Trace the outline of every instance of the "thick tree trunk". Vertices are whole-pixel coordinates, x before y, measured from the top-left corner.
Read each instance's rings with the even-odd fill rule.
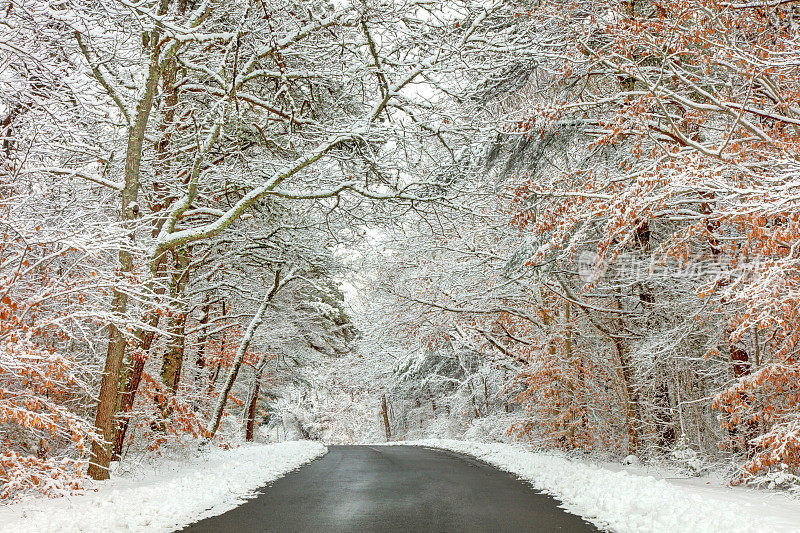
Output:
[[[254,436],[255,417],[259,391],[260,387],[260,380],[257,379],[254,386],[254,390],[249,404],[248,409],[246,428],[245,437],[246,441],[252,441]]]
[[[170,128],[174,122],[175,110],[178,100],[178,92],[176,88],[176,78],[177,70],[175,58],[170,58],[162,72],[165,111],[163,120],[160,125],[161,137],[155,144],[157,162],[156,173],[166,177],[170,168],[170,155],[167,150],[171,136]],[[142,376],[145,361],[155,336],[155,330],[160,320],[160,314],[151,311],[148,321],[148,330],[138,330],[137,335],[139,356],[133,359],[127,376],[123,376],[125,383],[124,389],[117,402],[118,413],[127,413],[132,408]],[[118,423],[112,454],[112,459],[119,459],[131,416],[124,414]],[[152,185],[158,201],[151,207],[154,214],[164,210],[168,205],[164,199],[165,195],[161,190],[162,186],[157,178]],[[164,255],[156,259],[156,280],[160,279],[164,269]],[[153,283],[152,287],[156,296],[162,296],[164,292],[163,284]],[[164,219],[156,219],[152,232],[153,238],[157,236]],[[185,13],[185,1],[179,8],[179,14]]]
[[[161,369],[162,380],[168,390],[173,393],[177,390],[183,359],[185,338],[184,333],[186,317],[182,304],[183,293],[188,279],[188,273],[190,249],[181,248],[174,250],[175,258],[174,270],[170,285],[172,300],[180,303],[179,312],[170,316],[168,329],[170,338]],[[178,103],[177,76],[177,60],[171,57],[165,64],[162,77],[162,84],[165,93],[164,104],[164,117],[160,125],[160,137],[156,144],[156,150],[158,162],[158,173],[167,175],[171,168],[171,156],[169,149],[176,108]],[[166,209],[170,203],[168,191],[160,190],[163,186],[156,181],[154,185],[160,199],[157,208]],[[178,13],[183,16],[186,6],[186,2],[178,4]],[[159,230],[165,219],[160,219]]]
[[[625,420],[628,436],[628,452],[635,455],[638,451],[638,445],[639,441],[638,430],[639,412],[638,397],[633,385],[633,372],[626,355],[625,348],[619,339],[615,339],[614,343],[621,369],[621,373],[625,406],[626,404]]]
[[[246,441],[252,441],[254,436],[255,420],[257,406],[260,389],[260,383],[263,371],[267,363],[266,359],[256,370],[253,389],[249,401],[246,422],[245,437]]]
[[[185,329],[186,319],[185,315],[181,313],[180,315],[172,318],[169,330],[171,337],[168,347],[163,359],[161,373],[163,382],[167,389],[173,394],[176,392],[180,381],[180,377],[182,369],[185,347]]]
[[[126,340],[123,333],[112,323],[109,327],[109,341],[95,419],[95,425],[100,431],[104,442],[92,442],[92,457],[87,473],[93,479],[100,480],[109,479],[109,467],[111,460],[111,453],[110,446],[115,436],[115,422],[114,418],[119,382],[125,350]],[[116,292],[112,301],[112,310],[117,314],[125,313],[127,306],[127,296],[122,292]]]
[[[166,389],[173,394],[177,391],[183,362],[185,343],[186,310],[182,304],[183,295],[188,276],[189,257],[187,250],[177,250],[176,255],[175,271],[173,277],[171,291],[173,300],[181,302],[176,312],[169,319],[168,331],[170,335],[167,350],[162,361],[161,376]]]
[[[627,348],[620,336],[625,330],[623,319],[621,313],[615,321],[617,333],[612,339],[616,350],[621,371],[624,399],[626,406],[625,419],[628,436],[628,453],[633,454],[638,453],[639,443],[639,423],[641,419],[639,411],[640,405],[639,398],[635,386],[635,382],[634,371],[628,356]],[[623,310],[621,298],[617,297],[615,300],[617,309]]]
[[[130,419],[128,412],[132,409],[141,380],[145,363],[148,358],[151,347],[156,335],[155,331],[160,321],[161,314],[152,309],[147,320],[147,329],[142,328],[137,331],[138,356],[133,358],[132,365],[127,374],[125,387],[118,401],[120,418],[115,436],[112,458],[116,460],[120,458]],[[163,285],[155,285],[154,291],[155,295],[164,295]],[[162,260],[157,267],[157,274],[163,273],[164,264]]]
[[[147,332],[146,336],[140,341],[140,351],[139,356],[134,358],[132,367],[129,373],[125,388],[121,395],[120,409],[119,413],[122,414],[115,436],[114,444],[112,454],[113,459],[118,459],[121,455],[124,441],[130,421],[130,416],[128,413],[132,408],[135,398],[142,376],[145,363],[153,340],[155,336],[154,332]]]
[[[98,480],[108,479],[112,448],[115,439],[116,425],[115,418],[121,374],[126,347],[126,336],[115,324],[110,324],[108,349],[100,389],[94,425],[100,430],[104,442],[92,442],[92,457],[87,473],[92,478]],[[138,197],[139,177],[144,137],[160,73],[158,51],[153,51],[144,94],[138,105],[135,120],[129,128],[124,177],[124,186],[121,196],[121,218],[128,224],[138,217],[138,206],[136,202]],[[122,290],[115,290],[111,306],[113,314],[121,320],[127,311],[128,295]],[[122,279],[132,272],[133,261],[130,253],[126,250],[120,250],[119,254],[120,274]]]

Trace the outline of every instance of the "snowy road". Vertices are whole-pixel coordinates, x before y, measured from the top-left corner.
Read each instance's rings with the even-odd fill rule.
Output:
[[[513,476],[468,457],[447,451],[407,446],[330,446],[328,454],[274,482],[255,498],[229,512],[197,522],[183,530],[189,532],[324,532],[389,531],[418,532],[472,531],[476,532],[565,531],[573,532],[596,531],[593,526],[559,508],[556,500],[536,492]]]

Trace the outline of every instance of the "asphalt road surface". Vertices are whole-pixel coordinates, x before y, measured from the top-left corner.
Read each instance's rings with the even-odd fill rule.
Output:
[[[199,521],[182,530],[193,533],[210,532],[432,532],[585,532],[598,530],[579,517],[566,513],[552,497],[539,493],[513,476],[474,459],[453,452],[406,446],[330,446],[327,454],[263,488],[257,497],[224,514]]]

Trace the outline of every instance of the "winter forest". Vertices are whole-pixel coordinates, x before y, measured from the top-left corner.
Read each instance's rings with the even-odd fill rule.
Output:
[[[567,457],[666,465],[693,476],[716,470],[731,484],[800,491],[800,2],[784,0],[0,0],[0,496],[5,501],[70,494],[152,458],[176,456],[186,447],[228,450],[247,443],[304,440],[346,444],[434,438],[521,444]]]

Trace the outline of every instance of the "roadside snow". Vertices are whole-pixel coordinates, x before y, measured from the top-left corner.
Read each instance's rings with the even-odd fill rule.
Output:
[[[800,502],[786,496],[741,488],[702,485],[696,480],[679,480],[675,482],[627,471],[617,471],[545,453],[531,452],[519,444],[491,444],[435,439],[393,443],[441,448],[467,454],[510,472],[531,483],[533,487],[560,500],[566,510],[579,515],[601,528],[621,533],[636,532],[702,533],[767,532],[800,532]]]
[[[306,441],[294,441],[267,445],[249,445],[229,450],[214,449],[203,453],[190,462],[166,461],[148,469],[147,473],[135,480],[127,477],[114,477],[109,481],[97,484],[97,491],[75,496],[52,499],[33,498],[0,508],[0,532],[124,532],[133,531],[164,532],[173,531],[199,519],[223,513],[243,503],[256,489],[325,453],[327,449],[319,443]]]

